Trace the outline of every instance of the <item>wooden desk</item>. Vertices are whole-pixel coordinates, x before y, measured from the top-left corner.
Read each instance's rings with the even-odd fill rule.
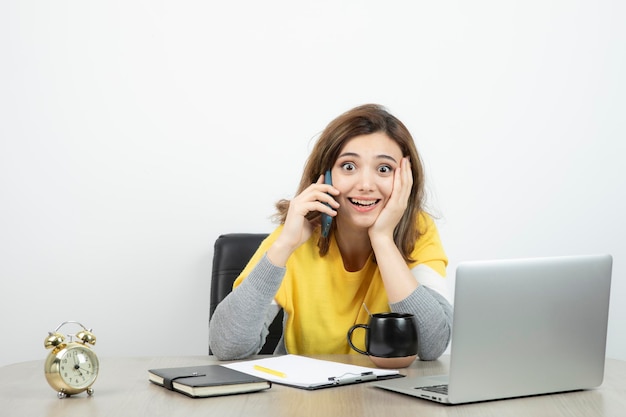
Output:
[[[164,389],[148,382],[147,369],[215,363],[213,356],[196,357],[177,357],[101,358],[101,372],[94,386],[95,392],[93,398],[83,394],[60,400],[46,382],[43,371],[43,360],[19,363],[0,368],[0,414],[15,417],[67,417],[78,416],[101,417],[148,416],[152,417],[203,416],[287,417],[302,416],[346,417],[353,416],[365,417],[426,416],[500,417],[531,416],[579,416],[583,417],[606,416],[623,417],[626,412],[626,362],[607,359],[604,383],[600,388],[592,390],[454,406],[441,405],[375,388],[368,383],[311,391],[307,391],[274,384],[270,390],[249,394],[201,399],[192,399]],[[449,358],[445,356],[434,362],[417,362],[401,372],[408,375],[429,375],[447,372]],[[354,355],[339,355],[318,357],[372,367],[367,357]]]

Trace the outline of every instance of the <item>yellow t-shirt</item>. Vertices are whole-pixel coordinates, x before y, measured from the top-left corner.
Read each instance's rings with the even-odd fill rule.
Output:
[[[274,299],[283,308],[288,317],[284,331],[284,339],[287,352],[295,354],[338,354],[355,353],[348,344],[346,334],[352,325],[368,322],[368,315],[363,306],[363,302],[371,312],[390,312],[388,300],[379,269],[371,256],[362,269],[356,272],[346,271],[335,238],[331,236],[329,251],[324,257],[320,257],[317,245],[319,234],[315,232],[312,237],[295,251],[287,260],[285,277]],[[430,217],[424,214],[420,218],[422,234],[415,246],[412,256],[416,261],[407,265],[411,268],[419,264],[425,264],[440,274],[444,279],[447,260],[435,225]],[[238,286],[255,266],[281,232],[281,225],[264,241],[242,273],[234,283],[234,287]],[[352,340],[358,348],[364,349],[362,331],[357,329]]]

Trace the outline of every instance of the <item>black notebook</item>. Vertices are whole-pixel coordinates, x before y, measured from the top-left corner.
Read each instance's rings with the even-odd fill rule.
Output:
[[[217,365],[204,365],[198,366],[154,369],[148,370],[149,381],[165,388],[193,397],[206,397],[254,392],[271,388],[271,382],[236,370]]]

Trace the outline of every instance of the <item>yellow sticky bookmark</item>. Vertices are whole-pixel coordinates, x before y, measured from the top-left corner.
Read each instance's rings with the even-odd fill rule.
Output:
[[[278,377],[285,378],[288,376],[285,373],[275,370],[258,365],[254,365],[254,367],[253,367],[255,370],[270,374]]]

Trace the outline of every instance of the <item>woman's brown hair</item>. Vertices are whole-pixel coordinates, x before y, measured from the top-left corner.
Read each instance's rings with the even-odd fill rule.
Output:
[[[420,235],[418,224],[418,217],[423,209],[424,201],[424,182],[423,167],[413,139],[405,125],[382,106],[375,104],[366,104],[349,110],[330,122],[321,134],[307,160],[296,196],[317,180],[327,170],[331,169],[345,143],[356,136],[365,135],[380,132],[384,133],[399,145],[402,155],[410,158],[413,179],[413,183],[407,207],[404,214],[394,231],[394,241],[407,262],[415,261],[410,256]],[[283,199],[276,203],[277,210],[276,217],[281,224],[285,221],[289,206],[289,200]],[[329,237],[320,237],[318,244],[320,256],[324,256],[328,252],[329,244]],[[310,218],[318,217],[320,213],[314,213]],[[333,231],[335,226],[333,222]]]

